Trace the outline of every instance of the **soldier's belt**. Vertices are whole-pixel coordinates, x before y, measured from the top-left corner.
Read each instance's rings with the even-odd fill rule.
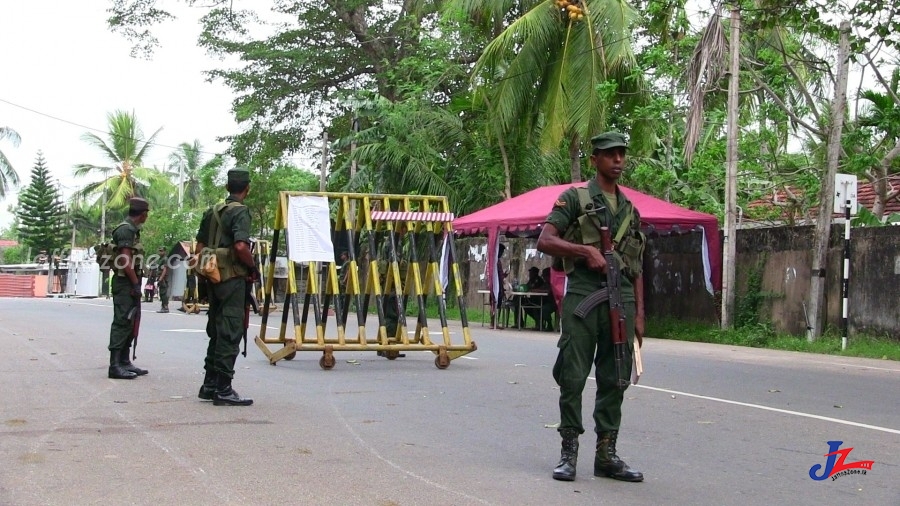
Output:
[[[573,313],[576,316],[583,319],[587,316],[587,314],[600,304],[609,300],[609,294],[608,289],[604,287],[588,295],[576,308]]]

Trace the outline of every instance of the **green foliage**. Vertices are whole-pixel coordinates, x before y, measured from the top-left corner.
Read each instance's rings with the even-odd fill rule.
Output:
[[[127,207],[127,200],[134,196],[140,196],[152,201],[161,195],[165,195],[162,200],[169,199],[171,184],[163,172],[143,166],[143,161],[149,149],[153,146],[160,129],[153,133],[149,138],[145,138],[134,113],[119,110],[108,114],[108,139],[105,140],[90,131],[81,137],[86,143],[94,147],[107,161],[107,165],[77,164],[73,173],[77,177],[91,176],[100,180],[89,184],[77,195],[78,199],[93,196],[102,201],[102,195],[106,194],[108,209],[121,209]]]
[[[39,151],[31,175],[31,182],[19,195],[19,202],[17,217],[19,222],[18,237],[21,243],[35,251],[45,251],[49,254],[58,254],[67,244],[66,211],[61,200],[59,191],[50,179],[50,174],[44,160],[42,152]]]
[[[187,211],[180,211],[172,207],[167,208],[152,209],[141,231],[141,238],[146,254],[154,254],[159,247],[163,247],[168,251],[177,243],[181,241],[190,241],[195,238],[202,215],[202,211],[191,210]]]
[[[270,236],[274,223],[275,213],[279,201],[278,196],[280,191],[318,191],[319,183],[316,175],[288,164],[280,164],[271,169],[263,167],[251,172],[250,192],[244,203],[251,211],[252,223],[259,237],[266,238]]]
[[[30,248],[24,245],[21,244],[4,249],[0,252],[0,256],[3,264],[17,264],[30,263],[33,261],[33,257],[29,257]]]
[[[856,335],[849,337],[847,350],[841,350],[841,337],[830,330],[814,342],[810,342],[803,336],[793,336],[774,332],[769,326],[755,325],[729,330],[723,330],[709,324],[677,319],[660,319],[654,318],[648,320],[646,333],[647,337],[676,340],[794,351],[812,353],[873,358],[891,360],[900,360],[900,348],[896,339],[880,336]]]
[[[18,185],[19,182],[17,173],[2,150],[0,150],[0,200],[2,200],[10,189]],[[0,140],[10,140],[14,146],[18,146],[20,142],[20,137],[16,131],[8,127],[0,127]]]
[[[893,213],[883,221],[871,211],[864,207],[860,207],[856,216],[851,219],[851,226],[862,226],[875,227],[892,225],[896,224],[900,224],[900,213]]]

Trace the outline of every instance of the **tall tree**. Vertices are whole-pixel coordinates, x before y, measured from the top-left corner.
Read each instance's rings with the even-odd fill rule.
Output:
[[[35,251],[43,250],[49,253],[61,250],[67,243],[66,210],[61,200],[59,190],[53,183],[42,153],[39,151],[34,165],[31,172],[31,182],[19,195],[19,202],[17,216],[19,223],[18,231],[21,242]]]
[[[179,187],[179,206],[183,203],[191,207],[197,207],[201,202],[201,179],[205,167],[219,167],[222,162],[219,156],[204,162],[204,154],[199,140],[194,140],[193,143],[181,143],[175,151],[170,154],[169,161],[170,165],[168,173]]]
[[[10,189],[18,185],[19,181],[17,173],[2,150],[0,150],[0,200],[2,200]],[[6,127],[0,127],[0,140],[10,140],[14,146],[18,146],[21,140],[19,134],[13,129]]]
[[[152,147],[156,137],[161,129],[157,129],[149,138],[145,138],[134,113],[118,110],[108,115],[108,139],[105,140],[93,133],[85,133],[81,139],[101,152],[107,163],[103,165],[84,163],[75,166],[74,175],[79,178],[88,176],[101,179],[87,185],[79,193],[80,197],[97,196],[94,200],[99,200],[102,208],[101,221],[101,236],[105,236],[106,208],[120,209],[124,208],[128,199],[134,196],[146,196],[147,189],[155,183],[157,188],[170,187],[168,179],[163,173],[155,169],[144,167],[143,162],[148,150]]]
[[[490,108],[502,132],[510,132],[523,123],[540,132],[539,145],[548,153],[556,150],[564,142],[568,145],[572,181],[581,181],[581,153],[591,136],[616,124],[611,119],[644,99],[642,78],[634,73],[635,60],[631,45],[631,31],[638,18],[635,10],[628,3],[611,0],[594,0],[576,1],[560,0],[560,2],[530,2],[523,6],[524,12],[487,45],[473,72],[473,82],[484,90],[493,104]],[[475,16],[488,4],[482,1],[460,1],[461,7]],[[632,137],[641,138],[637,131],[632,130]]]

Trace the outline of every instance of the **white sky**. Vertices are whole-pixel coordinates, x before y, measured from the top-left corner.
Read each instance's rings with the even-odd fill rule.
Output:
[[[118,109],[134,112],[146,137],[162,127],[145,163],[162,167],[170,154],[181,143],[199,139],[207,158],[226,149],[226,145],[215,141],[215,137],[236,133],[238,129],[229,108],[234,95],[223,84],[206,82],[202,72],[219,66],[219,62],[196,46],[197,22],[202,11],[180,8],[186,15],[153,30],[162,44],[150,61],[129,57],[130,44],[124,37],[109,31],[106,25],[108,0],[0,0],[0,125],[14,129],[21,135],[21,143],[17,148],[7,140],[0,140],[0,146],[18,173],[22,184],[0,203],[0,228],[8,227],[14,217],[6,209],[16,202],[16,193],[28,184],[38,150],[42,150],[49,170],[59,182],[65,199],[92,179],[72,177],[73,165],[80,163],[106,164],[102,156],[80,139],[89,130],[105,139],[107,114]]]

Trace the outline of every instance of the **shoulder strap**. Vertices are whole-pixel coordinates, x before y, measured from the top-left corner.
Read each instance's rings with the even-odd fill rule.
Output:
[[[208,243],[208,247],[218,248],[222,233],[221,226],[221,217],[225,210],[232,207],[243,206],[243,204],[239,202],[231,202],[227,203],[220,203],[213,207],[213,223],[211,223],[209,234],[209,238],[211,242]]]

